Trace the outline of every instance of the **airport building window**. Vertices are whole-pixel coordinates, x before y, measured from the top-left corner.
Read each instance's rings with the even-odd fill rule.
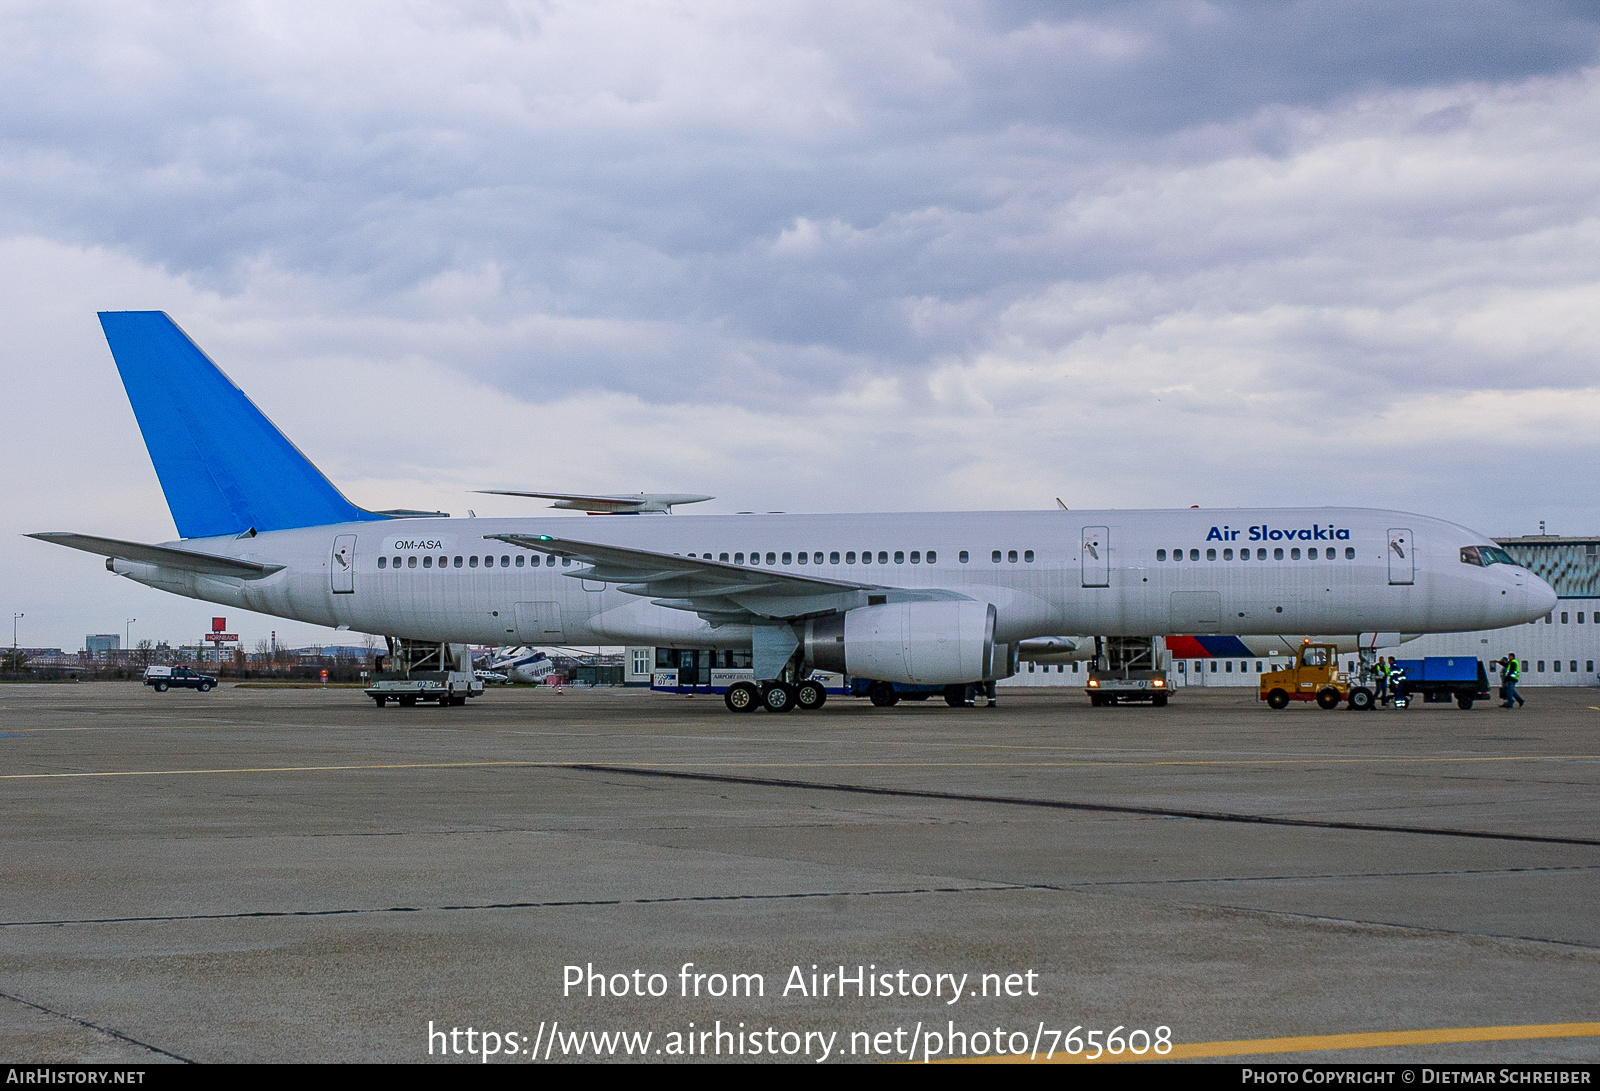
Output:
[[[852,551],[848,551],[845,555],[845,563],[852,565],[856,563],[856,553]]]
[[[1035,559],[1034,550],[1028,550],[1024,552],[1024,563],[1033,563]]]
[[[1210,664],[1210,670],[1213,674],[1217,672],[1218,666],[1216,661],[1212,661]]]
[[[1225,673],[1233,673],[1233,661],[1226,661],[1225,666]]]
[[[1568,612],[1562,612],[1560,616],[1560,620],[1563,625],[1568,623]]]
[[[1257,673],[1263,673],[1263,663],[1260,661],[1256,661],[1255,668]]]
[[[963,550],[958,552],[958,562],[964,564],[969,562],[969,551]]]
[[[1584,623],[1584,612],[1580,611],[1577,614],[1577,623],[1580,624]]]
[[[1181,674],[1186,673],[1186,669],[1187,665],[1186,661],[1180,661],[1177,662],[1176,667],[1177,671]]]
[[[1562,666],[1560,661],[1553,661],[1553,671],[1557,673],[1561,672]]]
[[[1167,558],[1167,551],[1164,549],[1158,549],[1156,552],[1156,560],[1159,562],[1165,562]]]
[[[1545,672],[1545,661],[1537,661],[1537,671],[1541,673]]]
[[[1545,614],[1544,621],[1547,624],[1551,624],[1553,620],[1553,613]]]
[[[1585,670],[1588,672],[1593,673],[1595,669],[1593,660],[1588,660],[1590,661],[1586,661],[1586,666]]]
[[[387,564],[387,557],[381,555],[378,559],[378,569],[384,569]]]
[[[1028,665],[1028,673],[1035,673],[1036,666],[1034,662],[1030,661]]]
[[[994,550],[991,557],[992,563],[1000,563],[1002,559],[1002,551],[998,550]]]
[[[1209,561],[1215,561],[1217,558],[1217,552],[1215,548],[1210,548],[1206,550],[1206,559]]]
[[[1569,662],[1570,671],[1576,674],[1577,670],[1577,662],[1578,661],[1574,660]]]
[[[1284,550],[1280,547],[1274,549],[1273,554],[1273,558],[1276,560],[1284,560]]]
[[[894,563],[899,564],[905,564],[905,555],[904,551],[896,551],[894,554]]]
[[[841,557],[839,552],[834,551],[829,554],[829,563],[836,565],[841,563]]]
[[[910,551],[909,558],[911,564],[921,564],[921,555],[920,551]]]
[[[877,563],[882,564],[888,563],[888,555],[886,551],[878,551]]]
[[[1354,547],[1345,547],[1345,559],[1355,559],[1355,551]]]
[[[1078,664],[1075,660],[1072,664],[1072,669],[1073,673],[1079,673]]]

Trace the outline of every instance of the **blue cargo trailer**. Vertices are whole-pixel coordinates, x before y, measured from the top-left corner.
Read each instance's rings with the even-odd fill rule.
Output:
[[[1405,670],[1404,695],[1408,698],[1420,695],[1426,703],[1439,703],[1454,700],[1462,710],[1470,709],[1475,701],[1488,699],[1491,695],[1486,670],[1477,657],[1453,656],[1432,656],[1421,659],[1396,660],[1395,666]]]

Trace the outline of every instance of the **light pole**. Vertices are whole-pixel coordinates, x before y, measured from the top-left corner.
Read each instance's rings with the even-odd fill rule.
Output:
[[[25,613],[13,613],[13,654],[11,666],[13,672],[17,671],[18,667],[17,660],[18,641],[17,634],[17,623],[18,619],[25,617]]]
[[[135,618],[125,620],[125,638],[124,649],[125,655],[129,664],[133,663],[131,640],[131,624],[139,620]]]

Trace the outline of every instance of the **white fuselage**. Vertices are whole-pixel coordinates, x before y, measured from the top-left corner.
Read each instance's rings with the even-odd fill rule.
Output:
[[[1060,634],[1447,632],[1486,629],[1523,622],[1548,612],[1556,598],[1549,586],[1519,566],[1464,564],[1461,547],[1489,544],[1489,538],[1456,524],[1412,514],[1366,509],[1149,510],[487,519],[401,519],[270,532],[247,538],[186,539],[182,548],[286,566],[260,580],[200,575],[117,559],[112,570],[167,591],[305,622],[415,639],[488,644],[646,644],[684,647],[749,648],[750,625],[709,625],[692,612],[654,605],[649,599],[573,576],[584,567],[485,538],[497,534],[538,535],[749,564],[752,556],[783,571],[894,588],[939,588],[996,606],[996,641]],[[1398,551],[1391,540],[1398,529],[1408,538]]]

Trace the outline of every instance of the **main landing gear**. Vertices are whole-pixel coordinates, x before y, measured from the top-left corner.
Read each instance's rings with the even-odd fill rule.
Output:
[[[762,707],[772,713],[790,712],[796,708],[808,711],[822,707],[828,696],[822,683],[810,680],[797,683],[774,681],[758,685],[752,682],[738,682],[728,688],[725,694],[725,705],[732,712],[750,712]]]

